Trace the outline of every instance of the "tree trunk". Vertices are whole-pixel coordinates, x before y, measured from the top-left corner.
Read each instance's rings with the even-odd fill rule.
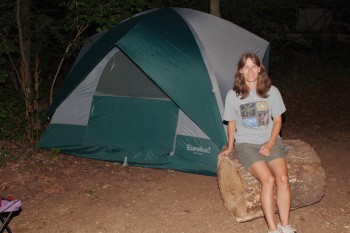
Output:
[[[33,81],[31,73],[31,69],[30,36],[30,0],[16,0],[16,17],[18,29],[20,50],[21,56],[20,69],[19,76],[20,74],[19,80],[25,104],[26,111],[25,115],[27,122],[26,132],[27,136],[27,140],[31,143],[33,143],[35,139],[33,137],[34,128],[36,119],[35,118],[37,109],[37,105],[34,98],[34,88]]]
[[[220,0],[210,0],[210,14],[215,15],[213,16],[221,17],[220,12]]]
[[[263,214],[260,203],[260,193],[261,189],[260,182],[242,167],[242,166],[232,152],[230,155],[222,157],[218,162],[218,184],[223,201],[226,208],[235,219],[239,222],[245,222],[263,216]],[[321,200],[325,191],[325,173],[323,169],[319,158],[313,148],[308,144],[300,140],[284,140],[284,144],[287,152],[287,165],[292,198],[291,205],[292,210],[313,204]]]
[[[19,41],[21,56],[21,60],[23,68],[23,75],[25,79],[26,85],[29,89],[25,91],[29,91],[30,99],[32,99],[34,95],[31,72],[30,71],[31,61],[30,56],[31,58],[30,49],[30,0],[17,0],[17,21],[19,36]]]

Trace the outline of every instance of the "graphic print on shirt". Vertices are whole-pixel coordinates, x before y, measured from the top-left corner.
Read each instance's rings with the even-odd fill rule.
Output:
[[[255,128],[266,127],[269,123],[269,110],[267,101],[255,101],[257,102],[252,102],[244,103],[240,105],[240,112],[242,119],[243,126],[247,128]]]

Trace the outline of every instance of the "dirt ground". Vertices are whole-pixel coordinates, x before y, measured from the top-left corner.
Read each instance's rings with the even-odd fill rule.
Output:
[[[265,221],[261,218],[244,223],[237,223],[224,207],[218,187],[216,177],[210,177],[173,171],[124,166],[120,164],[61,155],[49,156],[48,151],[41,151],[39,154],[15,163],[9,162],[6,167],[0,168],[0,195],[11,195],[23,201],[22,212],[9,224],[14,233],[52,233],[56,232],[99,233],[119,232],[124,233],[195,233],[210,232],[214,233],[229,232],[256,233],[267,232]],[[332,86],[314,87],[307,90],[310,97],[302,101],[305,93],[295,91],[282,94],[287,107],[282,135],[286,139],[300,139],[310,144],[321,159],[326,175],[326,188],[324,197],[317,203],[291,212],[291,222],[300,233],[333,233],[337,232],[350,233],[350,126],[348,100],[349,82]],[[0,142],[9,146],[13,152],[21,146],[10,142]]]

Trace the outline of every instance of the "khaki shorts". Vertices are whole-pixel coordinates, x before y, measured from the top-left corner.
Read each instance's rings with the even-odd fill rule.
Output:
[[[247,169],[254,163],[260,161],[264,161],[267,163],[277,158],[285,158],[286,154],[281,138],[277,138],[277,139],[273,147],[270,155],[269,156],[265,156],[259,153],[259,151],[263,144],[238,143],[235,144],[235,150],[236,156],[243,166]]]

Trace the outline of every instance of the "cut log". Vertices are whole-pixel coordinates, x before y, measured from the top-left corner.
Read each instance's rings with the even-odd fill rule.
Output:
[[[247,171],[240,163],[233,153],[222,157],[218,162],[218,171],[217,176],[219,189],[225,206],[232,216],[239,222],[245,222],[263,216],[262,209],[260,203],[260,193],[261,189],[260,182]],[[283,140],[287,154],[286,158],[291,192],[292,199],[291,202],[291,208],[292,210],[310,205],[320,201],[324,195],[325,189],[325,173],[321,165],[321,161],[312,147],[308,144],[300,140]]]

